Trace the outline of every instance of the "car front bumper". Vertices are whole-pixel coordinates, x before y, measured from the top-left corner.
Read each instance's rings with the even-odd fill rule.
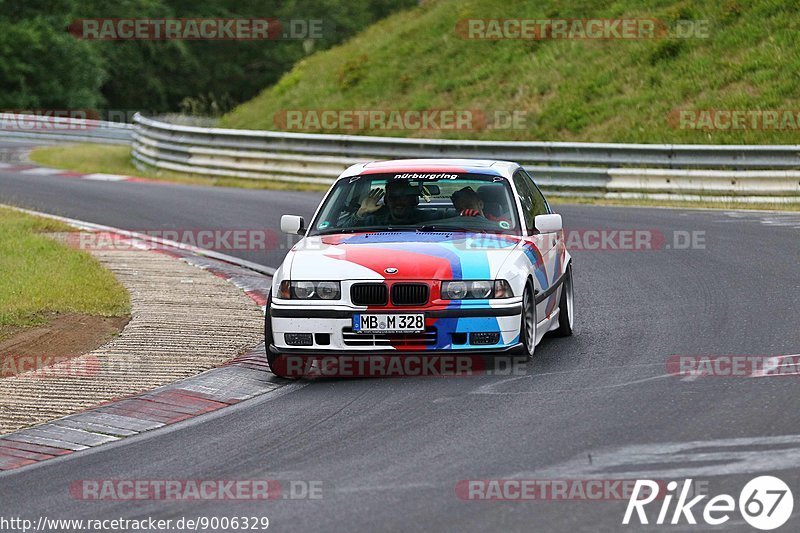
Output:
[[[464,305],[433,309],[423,308],[357,309],[345,306],[287,305],[273,301],[268,311],[273,341],[269,348],[273,353],[290,353],[307,355],[344,354],[358,354],[447,353],[501,352],[515,348],[519,343],[522,306],[518,298],[499,302],[493,301],[488,305]],[[360,313],[421,313],[425,314],[426,334],[380,335],[355,333],[351,331],[353,316]],[[313,344],[300,346],[286,342],[286,333],[303,333],[312,335]],[[486,343],[487,333],[490,341],[496,338],[496,342]],[[478,342],[479,333],[484,335],[482,342]]]

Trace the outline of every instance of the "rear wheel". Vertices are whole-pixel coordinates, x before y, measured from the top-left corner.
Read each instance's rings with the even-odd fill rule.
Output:
[[[571,336],[573,332],[574,316],[574,309],[573,300],[574,298],[573,289],[572,269],[571,264],[567,268],[559,305],[559,327],[553,331],[553,335],[562,337],[567,336]]]
[[[270,312],[271,304],[271,293],[267,298],[265,316],[265,344],[266,356],[272,373],[279,377],[289,379],[299,379],[305,372],[297,372],[296,365],[291,365],[293,370],[290,371],[289,356],[282,354],[276,354],[271,352],[270,347],[274,342],[271,324]],[[303,367],[307,366],[304,362]]]

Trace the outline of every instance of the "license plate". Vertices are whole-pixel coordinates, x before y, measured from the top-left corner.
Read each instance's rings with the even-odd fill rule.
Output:
[[[414,313],[410,314],[354,314],[352,330],[357,333],[419,333],[425,331],[425,326],[424,313]]]

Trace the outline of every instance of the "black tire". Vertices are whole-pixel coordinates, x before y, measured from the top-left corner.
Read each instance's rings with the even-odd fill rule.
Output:
[[[571,336],[573,334],[574,318],[574,299],[572,269],[571,263],[565,273],[565,279],[563,284],[559,306],[559,327],[553,331],[553,335],[559,337]]]
[[[523,309],[521,317],[520,330],[520,341],[521,345],[515,353],[524,356],[526,360],[530,361],[533,357],[535,353],[536,331],[537,318],[536,313],[536,306],[533,288],[531,283],[527,283],[523,296]]]
[[[265,347],[267,360],[273,374],[279,377],[287,379],[299,379],[303,375],[297,375],[297,372],[288,372],[287,356],[280,354],[273,354],[269,347],[274,343],[271,325],[270,315],[271,299],[271,294],[267,296],[265,315]]]

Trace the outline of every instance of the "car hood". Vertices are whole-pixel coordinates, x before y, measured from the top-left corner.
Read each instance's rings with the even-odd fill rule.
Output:
[[[434,279],[495,279],[502,265],[521,240],[518,236],[474,233],[449,233],[380,232],[307,237],[294,246],[285,264],[290,266],[290,278],[295,279],[318,280],[379,279],[427,280]]]

